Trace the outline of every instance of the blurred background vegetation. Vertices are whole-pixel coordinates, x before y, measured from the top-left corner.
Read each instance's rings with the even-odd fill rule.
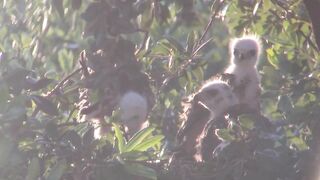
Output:
[[[309,179],[314,176],[313,171],[318,156],[317,146],[320,139],[319,128],[320,69],[319,62],[320,57],[307,9],[302,0],[196,0],[101,0],[93,1],[71,0],[2,0],[0,6],[0,180],[31,180],[42,179],[53,180],[152,179],[248,179]],[[192,175],[187,178],[183,176],[183,172],[171,172],[167,165],[174,143],[174,136],[181,121],[178,116],[182,112],[181,103],[183,98],[193,93],[206,79],[223,71],[229,61],[228,43],[231,38],[240,36],[246,33],[259,35],[263,44],[263,53],[258,67],[262,78],[263,95],[262,96],[262,113],[278,126],[274,133],[257,133],[255,139],[248,142],[240,137],[224,139],[230,143],[224,147],[214,161],[199,165],[192,165],[189,170]],[[148,118],[152,126],[140,132],[126,143],[115,116],[104,118],[114,120],[114,131],[99,140],[93,138],[91,122],[79,122],[79,89],[85,87],[80,71],[79,56],[84,49],[89,56],[100,49],[104,50],[107,55],[104,60],[126,63],[129,59],[138,64],[140,71],[146,73],[150,79],[150,86],[155,97],[155,104]],[[253,119],[244,117],[241,134],[250,134],[253,130],[247,123]],[[91,99],[99,99],[99,94]],[[102,79],[96,78],[97,84]]]

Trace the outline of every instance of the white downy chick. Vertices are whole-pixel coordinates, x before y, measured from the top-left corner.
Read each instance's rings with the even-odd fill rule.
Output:
[[[258,64],[261,49],[261,45],[258,38],[254,36],[244,36],[242,37],[233,39],[230,44],[231,61],[229,66],[225,72],[225,75],[228,75],[230,78],[230,84],[232,87],[235,94],[239,100],[239,104],[243,105],[245,108],[245,112],[260,112],[260,96],[261,92],[260,81],[260,77],[257,70],[257,62]]]
[[[197,147],[200,143],[205,126],[207,122],[217,117],[223,117],[231,107],[238,104],[238,100],[232,91],[231,87],[227,83],[223,81],[217,80],[210,80],[206,82],[194,96],[191,102],[191,106],[187,110],[185,120],[182,125],[178,132],[177,137],[178,143],[182,144],[182,148],[184,152],[193,157],[196,161],[201,161],[201,156],[200,158],[197,151]]]
[[[199,91],[200,95],[198,98],[199,102],[209,110],[211,111],[211,117],[210,119],[225,115],[226,111],[231,107],[239,103],[237,98],[233,92],[232,93],[232,89],[226,82],[219,80],[208,80],[202,87]]]
[[[127,91],[121,98],[118,106],[120,110],[120,118],[121,122],[125,125],[128,131],[129,136],[131,136],[145,126],[145,122],[147,117],[148,109],[148,105],[147,100],[143,96],[136,92],[132,91]]]

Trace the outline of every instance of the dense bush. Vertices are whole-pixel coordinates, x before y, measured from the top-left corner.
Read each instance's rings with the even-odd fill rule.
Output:
[[[25,179],[29,180],[42,179],[54,180],[63,179],[83,180],[88,179],[249,179],[307,179],[312,175],[320,136],[318,132],[320,85],[319,55],[307,9],[302,1],[268,0],[211,1],[207,0],[101,0],[93,1],[71,0],[5,0],[0,3],[0,156],[0,179],[15,180]],[[262,112],[276,127],[271,133],[255,127],[256,118],[246,114],[239,117],[239,124],[220,130],[220,137],[224,142],[213,160],[203,163],[180,162],[178,167],[169,166],[169,160],[175,148],[175,134],[181,122],[179,115],[182,111],[181,103],[185,97],[193,93],[204,80],[223,71],[229,60],[228,43],[230,38],[249,33],[260,35],[263,45],[263,54],[258,67],[262,77]],[[141,131],[127,141],[118,120],[117,110],[98,114],[114,128],[100,139],[94,139],[92,122],[79,120],[95,106],[84,107],[83,101],[101,104],[105,94],[104,89],[110,86],[121,88],[137,88],[146,93],[152,106],[148,119],[151,126]],[[86,66],[95,70],[96,74],[87,74]]]

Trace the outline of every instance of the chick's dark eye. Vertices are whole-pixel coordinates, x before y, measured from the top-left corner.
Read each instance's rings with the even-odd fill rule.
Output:
[[[211,90],[207,90],[206,93],[207,94],[211,97],[214,97],[220,92],[216,89],[209,89]]]
[[[256,51],[255,50],[251,50],[248,52],[249,56],[255,56],[256,55]]]
[[[234,56],[238,56],[240,52],[238,49],[234,49],[233,54]]]

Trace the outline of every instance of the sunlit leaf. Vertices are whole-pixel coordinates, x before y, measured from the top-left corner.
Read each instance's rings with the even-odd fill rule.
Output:
[[[226,129],[217,129],[215,132],[219,138],[220,138],[226,141],[230,141],[234,140],[234,136],[230,133],[230,130]]]
[[[124,150],[127,152],[134,150],[136,150],[135,147],[139,145],[142,142],[153,132],[155,128],[153,127],[149,127],[145,128],[141,130],[135,134],[133,136],[125,146]]]
[[[24,33],[22,34],[21,35],[21,42],[23,47],[25,48],[29,47],[32,40],[32,37],[29,37],[31,36],[25,33]]]
[[[65,72],[70,72],[72,70],[73,60],[73,56],[72,52],[68,51],[65,49],[61,50],[60,50],[58,54],[58,59],[61,69]]]
[[[256,121],[254,116],[252,116],[248,114],[244,114],[240,116],[239,117],[239,121],[242,127],[244,127],[248,129],[252,129],[254,126],[254,122]]]
[[[280,110],[282,112],[289,112],[293,110],[293,105],[291,101],[291,100],[288,95],[283,95],[279,97],[278,106],[277,104],[278,110]]]
[[[272,49],[267,49],[267,55],[269,63],[277,69],[279,68],[279,63],[278,58],[275,53]]]
[[[161,142],[164,138],[164,136],[162,135],[158,135],[154,136],[145,140],[141,143],[137,145],[134,149],[134,150],[139,151],[145,151],[149,149],[150,148],[154,147],[156,145],[161,143]]]
[[[119,127],[120,126],[115,123],[113,123],[114,130],[115,132],[115,136],[117,140],[118,149],[120,153],[124,152],[125,143],[125,139],[122,132]]]
[[[295,138],[291,138],[290,141],[292,144],[293,145],[301,151],[306,150],[309,148],[305,141],[299,137],[293,137]]]

